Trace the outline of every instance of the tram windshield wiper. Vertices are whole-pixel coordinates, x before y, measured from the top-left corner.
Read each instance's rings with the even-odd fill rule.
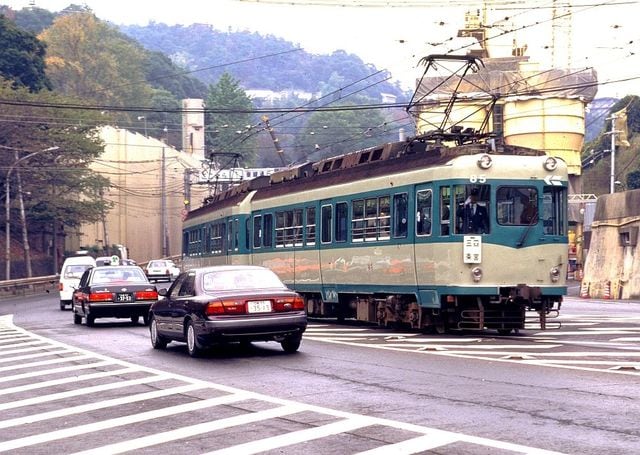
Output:
[[[516,244],[516,248],[521,248],[524,244],[527,237],[533,226],[538,223],[538,214],[537,209],[533,214],[530,221],[522,235]]]

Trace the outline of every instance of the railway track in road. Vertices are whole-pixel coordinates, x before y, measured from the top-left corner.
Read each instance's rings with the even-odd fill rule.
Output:
[[[140,366],[73,347],[26,331],[14,325],[11,316],[0,316],[0,452],[25,453],[54,453],[113,454],[152,448],[163,453],[187,453],[245,454],[274,451],[281,453],[335,453],[338,443],[342,453],[382,454],[393,453],[416,453],[436,449],[474,454],[491,452],[551,454],[555,452],[385,419],[356,414],[285,400]]]
[[[425,354],[472,358],[493,361],[512,362],[559,368],[567,368],[619,374],[640,375],[640,316],[626,316],[582,314],[560,315],[562,328],[558,330],[539,331],[529,330],[513,336],[499,336],[494,333],[475,333],[469,332],[444,335],[423,334],[372,327],[326,324],[317,322],[310,325],[305,334],[305,339],[377,349],[408,351]]]

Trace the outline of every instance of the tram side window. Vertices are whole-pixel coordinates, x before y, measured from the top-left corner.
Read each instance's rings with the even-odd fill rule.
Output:
[[[420,236],[430,235],[432,226],[432,190],[424,190],[422,191],[418,191],[416,195],[416,234]]]
[[[264,215],[263,232],[263,245],[266,249],[273,246],[273,215],[269,213]]]
[[[201,254],[201,239],[202,229],[196,229],[189,232],[189,256],[195,256]]]
[[[303,213],[302,209],[293,209],[292,236],[292,241],[295,246],[302,246],[303,224]]]
[[[456,204],[456,234],[488,234],[490,231],[490,185],[458,185],[454,186],[454,197]]]
[[[253,248],[260,248],[262,245],[261,238],[262,240],[262,218],[261,214],[253,217]]]
[[[538,199],[538,191],[533,187],[507,186],[499,187],[496,193],[496,198],[497,220],[499,224],[504,225],[528,226],[536,224],[539,216]]]
[[[388,240],[390,236],[391,225],[390,196],[381,196],[359,200],[354,200],[352,203],[353,210],[352,225],[352,242],[371,241]]]
[[[239,237],[240,233],[239,226],[239,220],[237,219],[235,220],[234,221],[234,250],[237,251],[239,247]]]
[[[364,205],[364,199],[360,199],[352,201],[352,242],[360,242],[364,241],[365,226]]]
[[[544,235],[567,235],[567,197],[565,188],[553,187],[545,187],[543,193],[543,198],[542,215]]]
[[[291,210],[276,212],[276,247],[285,247],[302,246],[302,232],[303,228],[302,213],[302,209],[294,209]]]
[[[335,231],[335,238],[336,242],[346,242],[347,238],[347,228],[348,206],[346,202],[341,202],[336,204]]]
[[[451,194],[450,187],[446,186],[440,188],[440,235],[445,236],[450,234],[450,220],[451,212],[450,208],[451,202]]]
[[[407,220],[408,214],[408,193],[402,193],[400,194],[395,194],[393,200],[393,234],[395,238],[403,238],[407,237],[408,229],[408,224]]]
[[[390,237],[390,223],[391,219],[390,204],[390,196],[384,196],[377,199],[379,208],[378,217],[378,240],[388,240]]]
[[[326,205],[321,207],[321,243],[330,243],[332,240],[332,205]]]
[[[217,223],[211,226],[210,234],[211,238],[210,242],[211,248],[209,251],[214,254],[222,254],[224,237],[225,236],[224,229],[225,225],[221,223]]]
[[[351,242],[364,242],[364,229],[365,225],[364,214],[364,199],[358,199],[351,202],[351,207],[353,212],[351,222]]]
[[[276,212],[276,225],[275,229],[276,239],[276,247],[285,247],[285,212]]]
[[[251,218],[249,217],[245,219],[245,236],[244,234],[245,240],[245,249],[248,250],[251,248]]]
[[[315,215],[316,211],[315,207],[306,207],[306,225],[305,236],[306,234],[305,244],[309,246],[311,245],[315,245],[316,239],[316,226]]]

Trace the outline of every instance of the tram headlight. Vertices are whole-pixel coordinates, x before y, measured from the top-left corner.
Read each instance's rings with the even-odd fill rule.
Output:
[[[484,155],[481,155],[477,162],[478,166],[482,169],[486,169],[490,168],[492,164],[492,160],[491,156],[487,154],[482,154]]]
[[[544,169],[548,171],[553,171],[557,168],[558,164],[558,162],[556,158],[551,156],[547,156],[543,164]]]
[[[482,279],[482,275],[483,273],[481,268],[479,267],[474,267],[471,271],[472,278],[474,282],[478,282]]]
[[[559,267],[555,266],[550,269],[550,275],[551,281],[556,282],[560,279],[561,271]]]

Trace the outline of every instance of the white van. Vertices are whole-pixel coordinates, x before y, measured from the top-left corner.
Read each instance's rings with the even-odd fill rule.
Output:
[[[77,256],[67,258],[64,262],[60,274],[59,281],[60,303],[60,310],[64,310],[66,305],[71,305],[73,293],[75,289],[78,285],[81,277],[86,269],[97,266],[94,258],[87,255]]]

